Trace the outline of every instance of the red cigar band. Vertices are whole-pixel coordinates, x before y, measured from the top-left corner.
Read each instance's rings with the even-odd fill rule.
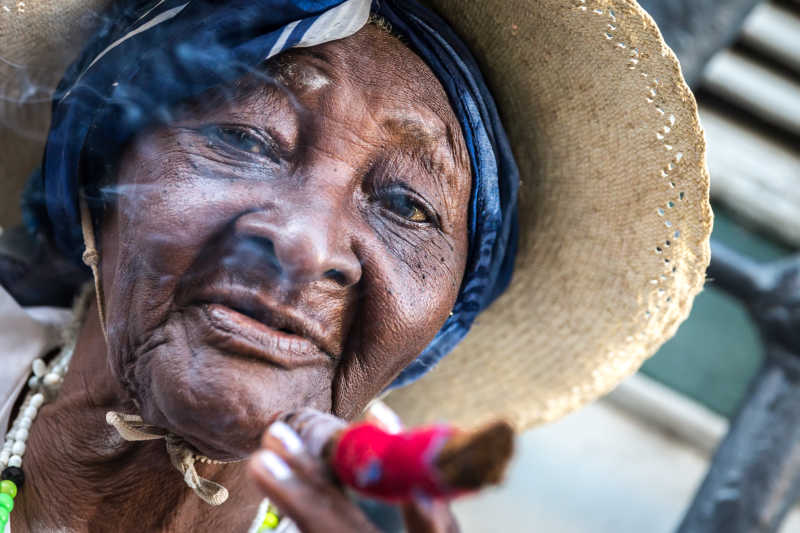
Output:
[[[390,434],[374,425],[366,423],[349,427],[340,436],[332,457],[332,467],[341,482],[370,497],[393,501],[409,500],[415,497],[446,498],[456,496],[454,492],[444,485],[435,467],[435,459],[442,447],[453,434],[454,428],[443,425],[429,426],[397,434]]]

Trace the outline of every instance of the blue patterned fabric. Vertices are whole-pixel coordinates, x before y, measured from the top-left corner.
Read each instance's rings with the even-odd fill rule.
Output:
[[[469,253],[461,289],[452,315],[421,355],[398,376],[391,387],[409,384],[430,369],[466,335],[479,312],[485,309],[509,285],[516,250],[518,170],[493,101],[475,61],[464,43],[441,18],[413,0],[231,0],[164,0],[116,4],[79,58],[66,73],[57,90],[53,107],[53,116],[42,167],[31,179],[26,195],[25,218],[32,229],[46,231],[65,254],[78,258],[83,248],[78,205],[79,189],[91,189],[92,183],[80,183],[80,176],[100,176],[112,166],[125,142],[146,125],[167,118],[175,104],[241,77],[278,52],[297,46],[311,46],[350,35],[364,25],[370,10],[384,17],[440,79],[462,128],[472,163],[472,195],[469,210]]]

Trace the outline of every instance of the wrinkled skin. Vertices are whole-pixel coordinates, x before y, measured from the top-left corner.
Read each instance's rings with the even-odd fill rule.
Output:
[[[445,321],[457,296],[467,254],[467,208],[470,189],[469,163],[460,128],[441,86],[424,63],[399,41],[372,25],[352,37],[316,47],[288,52],[269,65],[268,74],[239,82],[232,99],[209,93],[179,109],[173,122],[140,133],[125,151],[106,189],[112,195],[99,232],[109,340],[107,356],[98,320],[90,318],[81,330],[76,354],[59,400],[42,411],[28,441],[32,475],[68,455],[71,460],[36,491],[25,491],[15,528],[73,527],[77,530],[103,523],[169,530],[204,530],[196,524],[244,524],[264,491],[310,531],[349,531],[365,518],[327,478],[313,476],[268,437],[260,445],[282,455],[297,473],[289,485],[272,479],[256,462],[246,463],[203,467],[202,474],[227,484],[233,500],[247,505],[209,510],[191,499],[167,462],[162,443],[124,444],[100,421],[105,410],[129,411],[137,405],[145,420],[181,435],[209,457],[240,460],[255,451],[266,428],[278,414],[305,405],[351,419],[422,351]],[[90,472],[103,479],[102,487],[88,481],[82,486],[98,496],[66,509],[42,509],[48,493]],[[410,506],[405,513],[418,530],[442,531],[453,526],[445,507]],[[57,451],[47,440],[60,431]],[[136,510],[149,506],[145,523]],[[327,508],[308,503],[329,501]]]
[[[240,457],[253,449],[263,429],[276,413],[305,405],[352,418],[431,341],[454,305],[464,266],[469,175],[465,160],[452,157],[464,153],[458,124],[437,81],[418,59],[387,35],[383,40],[396,46],[366,57],[350,46],[334,44],[285,56],[273,82],[210,109],[192,108],[168,126],[140,135],[122,158],[117,177],[117,200],[101,231],[112,369],[140,401],[143,417],[189,439],[200,450],[218,458]],[[298,336],[312,337],[325,354],[292,355],[284,366],[262,360],[229,337],[258,335],[260,330],[234,315],[242,331],[218,333],[201,316],[198,304],[221,300],[225,308],[256,308],[250,299],[266,301],[266,325],[280,327],[281,316],[293,314],[307,326],[287,325]],[[413,68],[392,68],[400,56]]]

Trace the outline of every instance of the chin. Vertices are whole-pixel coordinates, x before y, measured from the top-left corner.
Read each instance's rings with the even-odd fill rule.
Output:
[[[335,370],[332,363],[326,367],[308,366],[289,370],[200,343],[196,344],[168,342],[139,357],[135,363],[136,393],[144,422],[162,427],[184,439],[202,454],[215,460],[236,460],[245,458],[259,447],[262,434],[280,413],[304,407],[312,407],[326,412],[331,410],[331,388]]]

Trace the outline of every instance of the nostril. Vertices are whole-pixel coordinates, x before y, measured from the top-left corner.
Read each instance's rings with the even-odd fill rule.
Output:
[[[348,280],[346,275],[342,272],[336,269],[328,269],[324,274],[324,278],[330,279],[334,281],[338,284],[344,286],[348,285]]]
[[[347,234],[328,231],[326,224],[320,224],[303,210],[290,216],[281,217],[277,211],[258,211],[247,213],[236,219],[235,230],[239,238],[236,260],[244,259],[236,265],[227,265],[239,269],[269,271],[283,282],[298,284],[322,280],[331,281],[342,287],[348,287],[358,282],[361,275],[360,263],[347,241]]]

